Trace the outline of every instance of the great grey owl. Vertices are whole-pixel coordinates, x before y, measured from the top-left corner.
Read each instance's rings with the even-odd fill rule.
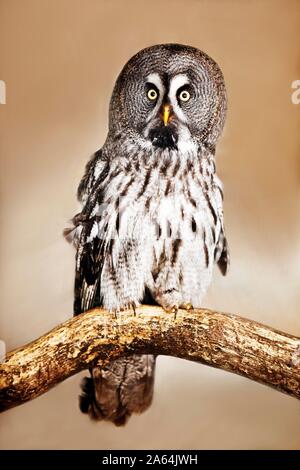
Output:
[[[102,306],[116,314],[125,307],[134,308],[141,303],[158,303],[168,312],[175,312],[180,307],[185,308],[200,307],[204,295],[211,280],[213,266],[216,261],[224,275],[228,265],[228,249],[224,233],[222,184],[216,174],[215,147],[223,128],[227,106],[224,80],[218,65],[206,54],[195,48],[177,44],[166,44],[146,48],[130,59],[121,72],[114,87],[109,109],[109,130],[104,146],[91,157],[78,189],[78,196],[83,210],[73,218],[73,227],[66,230],[66,237],[72,239],[77,251],[76,265],[74,315],[96,306]],[[144,411],[151,403],[153,392],[155,357],[150,355],[134,355],[116,360],[103,369],[95,366],[90,370],[91,378],[83,381],[80,409],[95,419],[112,421],[117,425],[124,424],[131,413]]]

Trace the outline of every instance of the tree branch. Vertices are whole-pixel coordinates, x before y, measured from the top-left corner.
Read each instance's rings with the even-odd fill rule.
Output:
[[[136,309],[136,316],[131,312],[124,312],[115,317],[111,314],[98,308],[66,321],[38,339],[23,347],[8,353],[4,361],[0,365],[0,412],[19,405],[44,393],[58,383],[95,363],[103,365],[116,358],[134,353],[147,353],[173,356],[202,363],[238,374],[273,387],[294,397],[300,398],[300,339],[255,322],[233,315],[202,309],[187,311],[179,310],[175,321],[174,315],[167,314],[159,307],[142,306]]]

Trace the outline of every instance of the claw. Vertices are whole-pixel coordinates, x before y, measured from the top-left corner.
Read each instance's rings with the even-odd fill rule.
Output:
[[[176,320],[178,311],[178,306],[176,305],[174,305],[171,310],[171,313],[175,314],[174,315],[174,320]]]
[[[167,307],[163,307],[166,313],[176,313],[178,311],[179,307],[177,304],[175,304]]]
[[[177,304],[173,304],[175,305],[172,305],[168,307],[163,307],[166,313],[170,314],[174,314],[174,320],[176,320],[177,315],[179,307]]]
[[[175,322],[177,318],[178,308],[177,308],[173,310],[174,316],[174,320]]]
[[[181,303],[180,308],[181,308],[188,311],[191,310],[193,310],[193,305],[189,302],[187,302],[182,304]]]
[[[136,317],[136,307],[134,303],[132,303],[131,306],[133,310],[134,314],[134,317]]]

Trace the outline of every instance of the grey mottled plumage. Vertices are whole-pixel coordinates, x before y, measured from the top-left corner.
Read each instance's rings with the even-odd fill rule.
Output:
[[[154,46],[140,51],[126,64],[117,80],[110,103],[109,130],[104,146],[91,158],[78,190],[78,196],[83,210],[73,218],[74,227],[66,232],[77,248],[74,313],[78,314],[99,304],[116,313],[126,307],[133,307],[144,301],[159,303],[167,312],[174,311],[180,306],[201,307],[203,297],[211,280],[213,266],[216,261],[224,275],[227,269],[228,252],[223,223],[222,186],[216,174],[215,159],[215,146],[223,128],[226,111],[226,93],[222,74],[216,63],[204,53],[192,47],[170,44]],[[154,356],[133,356],[117,360],[104,369],[95,366],[91,371],[92,378],[84,381],[80,408],[94,418],[110,420],[119,425],[124,423],[133,412],[141,412],[150,405],[153,392]]]

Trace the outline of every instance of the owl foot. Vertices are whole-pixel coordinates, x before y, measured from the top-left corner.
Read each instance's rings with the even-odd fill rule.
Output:
[[[131,309],[132,307],[134,317],[136,317],[136,304],[134,303],[133,302],[130,306]]]
[[[176,320],[179,307],[178,304],[173,304],[175,305],[167,306],[163,306],[164,311],[169,314],[174,314],[174,320]]]
[[[171,306],[165,307],[163,307],[166,313],[177,313],[178,311],[179,306],[176,304]]]
[[[184,302],[186,303],[181,303],[178,307],[178,304],[176,304],[169,306],[165,306],[163,307],[166,313],[173,313],[174,315],[174,320],[176,320],[178,311],[179,309],[180,308],[188,311],[193,309],[193,305],[189,302]]]
[[[166,313],[173,313],[175,316],[175,320],[180,305],[182,301],[182,297],[180,292],[176,289],[172,288],[169,289],[164,291],[155,296],[155,299],[158,304],[162,306],[162,307]]]
[[[125,304],[117,308],[110,310],[114,316],[114,317],[116,320],[125,312],[129,310],[130,312],[131,310],[133,311],[133,315],[136,316],[136,306],[137,308],[139,304],[136,302],[130,302],[132,303]]]
[[[188,311],[191,310],[193,310],[194,307],[193,306],[190,302],[186,302],[181,304],[180,303],[180,308]]]

